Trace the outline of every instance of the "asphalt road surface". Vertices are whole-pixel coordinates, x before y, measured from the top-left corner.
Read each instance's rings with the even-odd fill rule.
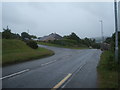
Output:
[[[98,64],[100,57],[101,51],[97,49],[84,49],[80,50],[76,49],[70,49],[53,47],[40,45],[39,46],[47,48],[53,50],[55,53],[55,55],[45,58],[21,63],[4,67],[2,69],[2,78],[0,78],[1,81],[2,79],[2,87],[5,88],[97,88],[98,86],[97,81],[98,83],[97,77],[97,73],[96,68]]]

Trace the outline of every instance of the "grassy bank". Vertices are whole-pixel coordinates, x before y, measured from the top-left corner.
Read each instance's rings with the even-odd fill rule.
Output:
[[[77,49],[88,49],[88,47],[86,46],[76,47],[68,46],[64,46],[56,44],[49,43],[41,42],[37,42],[38,44],[50,46],[59,47],[64,48]]]
[[[118,75],[117,68],[117,64],[114,59],[114,53],[109,51],[104,51],[101,56],[101,58],[97,69],[98,71],[99,86],[99,88],[118,88]]]
[[[30,60],[41,58],[55,54],[54,53],[54,52],[50,50],[43,48],[33,49],[27,46],[23,41],[19,40],[11,40],[3,39],[2,44],[2,64],[5,65],[16,63]]]

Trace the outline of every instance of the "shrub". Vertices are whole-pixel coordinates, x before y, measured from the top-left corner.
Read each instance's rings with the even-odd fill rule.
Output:
[[[78,42],[74,40],[64,39],[59,40],[49,41],[49,43],[56,44],[64,46],[71,46],[78,45]]]
[[[94,48],[99,49],[100,49],[100,43],[93,43],[91,46]]]
[[[27,41],[26,44],[30,47],[34,49],[37,49],[38,47],[37,43],[35,41],[29,40],[31,41]]]

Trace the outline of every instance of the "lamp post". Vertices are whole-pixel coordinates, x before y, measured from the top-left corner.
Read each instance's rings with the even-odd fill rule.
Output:
[[[118,1],[114,0],[114,6],[115,18],[115,59],[117,63],[118,61],[118,18],[117,13],[118,15],[117,10],[117,2]]]

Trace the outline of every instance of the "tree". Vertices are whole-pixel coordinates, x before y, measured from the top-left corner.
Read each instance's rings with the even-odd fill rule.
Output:
[[[88,46],[88,47],[91,46],[92,42],[92,40],[86,37],[84,40],[84,44]]]
[[[12,33],[12,39],[21,39],[21,36],[18,34]]]
[[[96,43],[96,40],[94,38],[92,42],[95,43]]]
[[[21,38],[19,34],[12,33],[11,31],[12,30],[8,28],[8,25],[6,29],[3,28],[2,37],[2,38],[7,39],[20,39]]]
[[[28,33],[24,32],[22,32],[21,35],[22,39],[31,39],[30,35]]]
[[[80,41],[80,39],[73,31],[70,35],[66,36],[64,36],[65,39],[69,39],[78,41],[79,43]]]
[[[111,38],[111,48],[114,52],[115,46],[115,33],[114,33]],[[120,31],[118,31],[118,43],[119,51],[118,51],[120,54],[120,36],[119,38],[120,34]],[[120,56],[120,55],[119,54],[119,56]]]
[[[107,40],[103,41],[107,43],[110,44],[112,39],[113,38],[109,37],[105,39]]]
[[[35,39],[38,38],[34,35],[30,35],[31,38]]]
[[[0,32],[0,40],[2,37],[2,32]]]
[[[8,27],[8,25],[6,29],[3,28],[2,37],[3,38],[7,39],[11,39],[12,38],[12,34],[10,29]]]

